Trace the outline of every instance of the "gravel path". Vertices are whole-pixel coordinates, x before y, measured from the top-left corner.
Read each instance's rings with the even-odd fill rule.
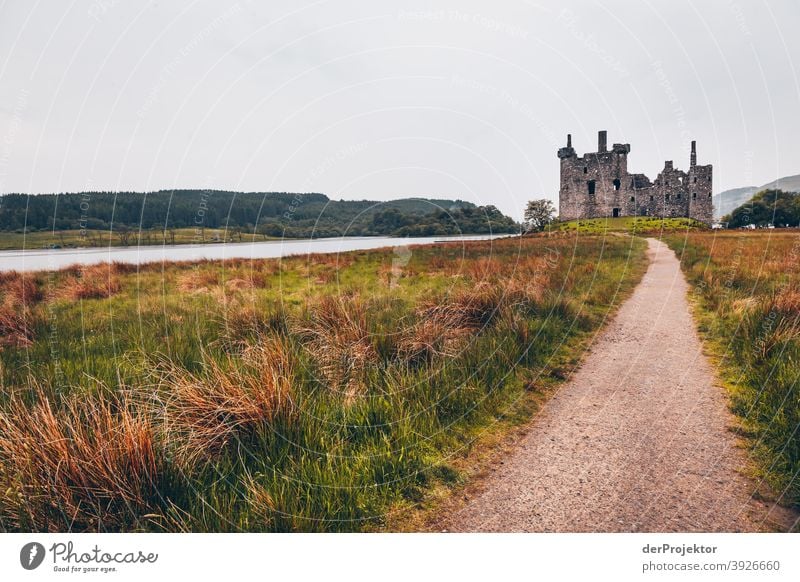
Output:
[[[753,483],[740,473],[748,461],[729,428],[733,423],[723,390],[716,384],[713,368],[703,354],[687,302],[688,287],[674,253],[662,242],[649,238],[650,267],[631,298],[620,309],[616,318],[596,341],[580,370],[546,405],[510,457],[485,479],[477,493],[441,525],[448,531],[752,531],[788,528],[787,511],[752,500]]]

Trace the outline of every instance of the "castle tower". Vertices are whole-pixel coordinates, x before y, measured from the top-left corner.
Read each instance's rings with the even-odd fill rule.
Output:
[[[688,217],[709,224],[713,223],[713,200],[712,196],[713,188],[712,176],[713,174],[711,165],[707,165],[703,166],[697,165],[697,160],[696,141],[691,141],[690,164],[687,183],[690,199]]]
[[[627,171],[627,155],[630,150],[629,144],[613,144],[611,150],[607,149],[607,131],[598,131],[597,151],[578,157],[572,145],[571,135],[567,135],[567,146],[559,149],[560,171],[559,212],[561,220],[573,220],[581,218],[609,216],[625,216],[635,212],[635,197],[633,193],[634,185]]]
[[[576,206],[577,200],[572,196],[573,192],[569,188],[565,181],[566,177],[569,173],[569,169],[576,155],[575,151],[572,146],[572,136],[568,133],[566,146],[559,149],[557,155],[560,161],[560,175],[559,216],[575,216],[578,211]]]

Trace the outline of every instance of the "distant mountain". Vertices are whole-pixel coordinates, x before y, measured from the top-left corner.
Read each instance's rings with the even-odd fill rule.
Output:
[[[284,236],[296,238],[342,236],[397,235],[439,235],[460,233],[518,232],[520,226],[493,206],[478,207],[467,201],[418,198],[407,198],[383,202],[364,200],[358,201],[332,200],[322,193],[240,192],[209,190],[163,190],[154,192],[88,192],[38,195],[8,194],[0,196],[0,231],[73,230],[93,230],[201,228],[226,228],[272,236]]]
[[[796,175],[784,177],[769,183],[760,187],[759,190],[772,189],[778,189],[789,192],[800,192],[800,174]]]
[[[787,176],[761,186],[754,186],[737,188],[724,191],[718,194],[713,197],[714,213],[714,218],[718,220],[722,217],[729,214],[735,209],[748,201],[758,192],[769,189],[778,189],[790,192],[800,192],[800,174],[797,175]]]
[[[748,201],[760,189],[754,186],[731,189],[721,192],[713,197],[714,219],[718,220],[722,217],[731,213],[736,208]]]

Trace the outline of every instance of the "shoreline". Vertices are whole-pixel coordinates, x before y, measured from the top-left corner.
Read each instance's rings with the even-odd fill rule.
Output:
[[[275,239],[262,241],[240,242],[162,244],[70,248],[0,249],[0,272],[17,271],[23,272],[52,271],[78,264],[89,265],[108,262],[119,262],[140,265],[163,262],[190,262],[199,260],[260,259],[280,258],[308,254],[325,254],[392,247],[466,241],[476,241],[519,236],[515,234],[502,233],[498,234],[470,234],[421,237],[363,236],[302,239]]]

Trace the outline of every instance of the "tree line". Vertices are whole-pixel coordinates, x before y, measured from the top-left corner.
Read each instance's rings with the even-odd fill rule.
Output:
[[[44,230],[107,230],[199,228],[228,228],[270,236],[309,237],[389,235],[412,236],[430,236],[464,233],[510,233],[519,231],[520,226],[493,206],[479,206],[460,200],[441,200],[409,198],[388,202],[332,200],[322,193],[240,192],[212,190],[164,190],[155,192],[88,192],[38,195],[10,194],[0,196],[0,231],[29,232]]]
[[[730,215],[724,217],[723,221],[728,223],[729,228],[745,227],[751,224],[758,226],[765,226],[771,224],[778,227],[797,227],[800,223],[800,193],[769,189],[758,193],[750,200],[732,211]]]

